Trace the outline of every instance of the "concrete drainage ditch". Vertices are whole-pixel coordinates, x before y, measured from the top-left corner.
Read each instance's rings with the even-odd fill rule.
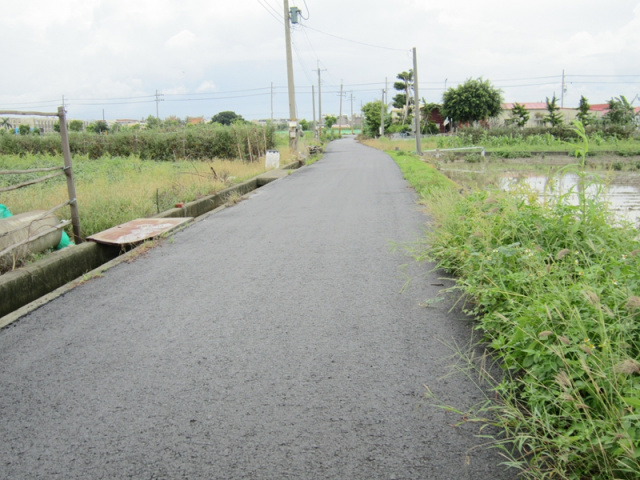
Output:
[[[49,301],[49,296],[71,288],[82,282],[84,276],[97,269],[105,270],[113,262],[131,250],[120,247],[92,242],[86,242],[72,247],[53,252],[44,259],[0,276],[0,328],[12,323],[23,315]],[[171,209],[154,216],[159,218],[182,217],[197,217],[210,212],[224,205],[229,197],[245,195],[273,181],[288,175],[292,169],[296,169],[301,166],[300,162],[295,162],[278,169],[264,173],[252,179],[209,196],[185,204],[180,208]]]

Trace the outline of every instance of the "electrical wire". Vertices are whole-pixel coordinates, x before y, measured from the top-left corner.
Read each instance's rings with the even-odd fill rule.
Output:
[[[411,49],[399,49],[395,48],[376,45],[371,44],[350,39],[333,34],[325,32],[315,28],[300,24],[300,27],[307,29],[329,36],[345,41],[373,48],[383,49],[392,51],[403,52],[409,51]]]
[[[258,3],[279,23],[284,26],[284,22],[283,21],[271,5],[265,0],[266,4],[263,3],[263,0],[257,0]]]

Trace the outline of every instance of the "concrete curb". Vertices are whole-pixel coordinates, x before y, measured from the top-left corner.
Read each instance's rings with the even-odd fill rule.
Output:
[[[42,260],[0,276],[0,328],[4,327],[89,279],[100,275],[108,269],[137,255],[139,246],[124,252],[119,248],[91,242],[87,242],[52,253]],[[156,215],[157,218],[178,217],[195,217],[199,221],[225,208],[227,200],[234,195],[246,196],[258,188],[287,175],[293,170],[301,166],[299,162],[294,162],[279,169],[266,172],[250,180],[223,190],[217,193],[186,204],[181,208],[174,208]],[[165,234],[170,235],[194,222],[189,222]]]

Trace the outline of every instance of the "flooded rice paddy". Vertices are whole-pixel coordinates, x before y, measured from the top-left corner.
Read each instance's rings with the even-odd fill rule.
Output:
[[[554,195],[564,195],[571,204],[578,204],[578,192],[580,187],[579,176],[575,173],[563,173],[562,168],[573,160],[569,157],[549,158],[544,159],[534,158],[523,159],[490,161],[477,164],[469,164],[462,161],[440,164],[439,169],[453,180],[469,188],[494,188],[511,191],[534,192],[542,197]],[[622,170],[618,171],[611,169],[611,159],[602,158],[595,162],[590,162],[586,170],[585,192],[591,198],[597,198],[606,203],[618,219],[632,222],[636,227],[640,229],[640,171],[637,167],[639,158],[613,159],[622,163]]]

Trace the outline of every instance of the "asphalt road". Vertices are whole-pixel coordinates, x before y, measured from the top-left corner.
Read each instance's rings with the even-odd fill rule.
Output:
[[[384,154],[346,139],[331,143],[323,159],[255,192],[250,198],[192,225],[132,262],[120,264],[35,311],[0,332],[0,479],[99,479],[106,478],[165,479],[508,479],[516,476],[498,465],[503,460],[495,450],[481,449],[477,423],[454,426],[461,418],[430,405],[424,395],[426,385],[445,402],[461,408],[482,400],[479,390],[464,376],[450,374],[455,360],[450,346],[468,344],[471,325],[445,301],[426,308],[419,304],[437,297],[443,281],[425,265],[415,265],[400,246],[420,238],[429,219],[416,206],[416,198],[392,160]]]

